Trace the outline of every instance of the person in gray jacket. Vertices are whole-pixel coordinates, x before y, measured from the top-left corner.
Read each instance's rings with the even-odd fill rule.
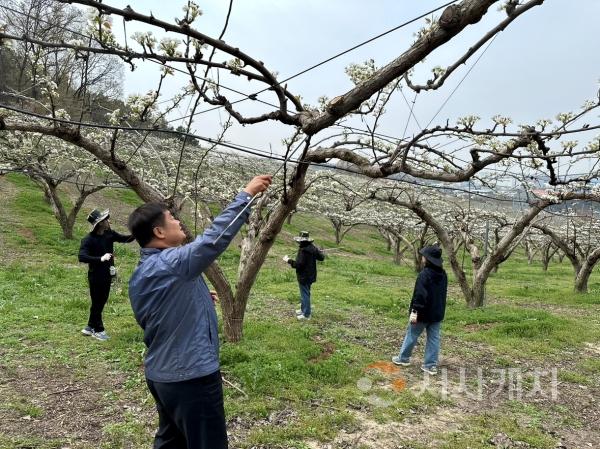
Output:
[[[211,226],[191,243],[183,245],[186,237],[179,221],[173,217],[165,205],[158,203],[148,203],[137,208],[129,217],[129,228],[141,247],[141,259],[129,282],[129,297],[135,317],[144,332],[144,341],[148,349],[145,358],[145,374],[148,387],[156,402],[159,418],[159,428],[155,436],[154,449],[222,449],[228,447],[219,359],[219,343],[217,329],[217,316],[210,292],[201,274],[227,247],[249,216],[249,207],[234,221],[235,216],[247,206],[253,196],[267,189],[272,179],[269,174],[253,178],[242,192],[216,217]],[[219,240],[215,241],[231,222],[231,225]]]

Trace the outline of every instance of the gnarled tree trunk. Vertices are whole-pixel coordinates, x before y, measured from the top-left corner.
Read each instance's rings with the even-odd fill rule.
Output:
[[[553,257],[556,253],[558,251],[558,247],[554,246],[551,242],[547,242],[543,247],[541,252],[542,256],[542,263],[543,271],[547,272],[550,263]]]
[[[86,190],[85,187],[79,189],[79,195],[70,211],[68,213],[59,195],[58,190],[59,183],[46,176],[38,174],[29,175],[43,188],[45,197],[51,206],[54,215],[60,225],[64,239],[73,239],[73,229],[78,214],[88,196],[103,189],[106,186],[96,186]]]
[[[575,291],[579,293],[586,293],[588,289],[588,281],[594,267],[600,258],[600,248],[596,248],[595,250],[591,252],[585,260],[576,276],[575,281]]]
[[[464,271],[459,263],[453,241],[443,225],[421,206],[419,202],[412,199],[408,201],[393,200],[388,198],[386,201],[405,207],[411,210],[433,229],[446,253],[453,271],[466,301],[469,307],[480,307],[484,304],[485,290],[485,285],[492,270],[506,259],[520,242],[519,237],[523,236],[525,228],[544,208],[551,204],[551,200],[539,200],[530,207],[512,226],[510,230],[498,243],[495,249],[482,258],[479,255],[479,250],[474,243],[467,244],[473,264],[473,275],[472,286],[470,286]]]
[[[238,272],[238,278],[231,304],[222,304],[225,338],[230,342],[238,342],[243,336],[243,320],[251,288],[266,257],[290,212],[295,208],[304,190],[304,183],[308,165],[299,165],[294,173],[291,188],[287,191],[287,195],[275,208],[265,221],[261,217],[260,203],[251,214],[248,234],[243,239]]]

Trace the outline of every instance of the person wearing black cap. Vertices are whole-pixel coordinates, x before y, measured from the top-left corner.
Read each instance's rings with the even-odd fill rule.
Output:
[[[410,359],[413,350],[421,333],[426,329],[427,337],[424,358],[424,363],[421,369],[425,372],[432,375],[437,374],[437,368],[440,345],[440,332],[445,313],[448,282],[446,273],[443,268],[443,262],[441,257],[442,251],[438,246],[423,247],[419,252],[421,254],[424,267],[417,278],[410,306],[409,325],[399,355],[392,357],[392,362],[397,365],[406,366],[410,365]]]
[[[109,337],[105,331],[102,318],[102,312],[110,293],[111,280],[117,273],[114,265],[113,246],[114,242],[128,243],[134,240],[133,236],[121,234],[110,229],[109,210],[102,211],[95,209],[86,217],[92,227],[91,232],[82,239],[78,257],[79,261],[88,264],[88,279],[91,301],[89,318],[87,326],[81,331],[84,336],[92,336],[101,341],[106,341]]]
[[[310,291],[312,283],[316,282],[317,276],[317,268],[316,261],[324,261],[324,253],[312,244],[314,240],[309,237],[309,232],[305,231],[301,231],[298,237],[294,237],[294,240],[299,243],[299,248],[297,254],[296,259],[290,259],[287,255],[283,257],[283,260],[295,268],[301,297],[301,308],[295,312],[298,320],[310,319],[311,315],[311,293]]]

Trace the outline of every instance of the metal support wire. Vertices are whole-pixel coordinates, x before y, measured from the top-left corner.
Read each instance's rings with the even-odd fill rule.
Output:
[[[226,227],[212,243],[214,245],[218,242],[225,233],[242,214],[251,206],[254,201],[262,196],[262,192],[259,192],[250,199],[248,203],[232,220]],[[296,152],[308,138],[308,136],[302,140],[283,162],[279,167],[272,175],[274,177],[286,164]]]

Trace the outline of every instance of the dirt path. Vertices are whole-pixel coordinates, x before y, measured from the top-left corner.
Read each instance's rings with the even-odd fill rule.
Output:
[[[41,368],[31,368],[20,365],[8,367],[0,364],[0,394],[2,401],[0,408],[0,436],[27,436],[28,439],[46,441],[65,441],[70,443],[62,447],[73,449],[81,447],[91,447],[107,439],[103,429],[108,425],[126,421],[125,415],[129,413],[145,415],[142,420],[151,425],[153,421],[153,407],[147,405],[141,408],[139,400],[127,400],[129,393],[124,389],[125,379],[122,375],[112,372],[97,371],[88,373],[84,377],[78,376],[70,369],[60,366]],[[120,397],[115,402],[112,397]]]

